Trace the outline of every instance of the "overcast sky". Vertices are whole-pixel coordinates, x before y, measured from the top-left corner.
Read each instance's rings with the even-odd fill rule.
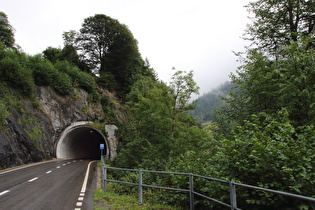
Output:
[[[152,66],[156,71],[161,80],[167,83],[173,73],[172,66],[179,70],[194,71],[194,78],[200,88],[200,95],[210,91],[229,79],[228,75],[236,70],[240,64],[236,62],[237,58],[232,51],[243,51],[246,43],[240,38],[249,22],[248,13],[244,5],[248,4],[249,0],[88,0],[1,0],[0,10],[6,14],[11,24],[15,29],[15,35],[16,43],[27,53],[32,55],[40,53],[48,47],[63,47],[62,35],[64,31],[74,30],[79,31],[84,19],[95,14],[104,14],[116,19],[121,23],[127,25],[137,40],[140,52],[143,58],[148,58]]]

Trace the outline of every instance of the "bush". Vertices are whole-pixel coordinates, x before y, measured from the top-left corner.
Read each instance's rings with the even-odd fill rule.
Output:
[[[313,126],[309,126],[294,128],[288,119],[288,114],[285,112],[280,112],[277,118],[272,117],[266,114],[253,115],[251,120],[245,122],[244,126],[240,126],[234,134],[234,138],[222,141],[220,150],[214,160],[218,167],[213,168],[213,171],[220,171],[222,177],[244,183],[277,190],[310,196],[315,196],[315,188],[310,186],[315,186],[315,174],[314,170],[315,164],[315,132]],[[265,209],[269,207],[278,208],[293,206],[297,207],[303,204],[296,201],[290,200],[288,197],[282,198],[278,196],[271,197],[270,195],[265,196],[266,193],[249,191],[240,192],[241,208],[248,209],[253,209],[252,203],[256,209]]]
[[[51,85],[52,84],[54,79],[58,73],[58,72],[51,63],[51,62],[45,59],[41,58],[41,56],[37,55],[38,56],[30,57],[29,68],[31,68],[33,70],[33,74],[34,80],[36,85],[41,86]]]
[[[21,64],[18,56],[12,57],[7,56],[0,60],[0,79],[7,82],[9,84],[14,88],[19,90],[22,94],[29,96],[31,95],[35,86],[32,74],[32,71],[24,65]]]
[[[54,79],[52,85],[55,91],[61,95],[65,95],[69,94],[72,88],[72,81],[69,75],[63,72],[58,72],[58,74],[56,74]]]
[[[78,75],[78,82],[80,87],[81,87],[89,93],[92,93],[96,91],[96,86],[94,78],[89,74],[85,72],[80,71]]]
[[[5,103],[1,100],[0,101],[0,126],[4,126],[6,124],[6,120],[7,108]]]
[[[88,92],[88,93],[92,93],[96,90],[96,86],[95,81],[92,75],[88,74],[90,73],[83,72],[76,66],[72,64],[67,61],[58,61],[60,62],[56,62],[55,66],[59,71],[67,73],[71,78],[74,85],[74,86],[78,86],[82,88]]]
[[[114,76],[112,73],[102,73],[100,74],[100,78],[98,78],[98,84],[102,86],[107,88],[109,90],[115,90],[117,88],[117,84]]]

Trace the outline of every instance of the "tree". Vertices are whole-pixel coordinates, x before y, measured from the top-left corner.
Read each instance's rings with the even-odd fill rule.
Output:
[[[15,43],[14,34],[14,30],[12,26],[11,26],[9,22],[6,14],[2,12],[0,12],[0,41],[7,47],[13,47],[14,43]]]
[[[118,165],[122,167],[144,167],[153,169],[162,169],[165,163],[164,159],[169,156],[170,152],[172,149],[173,140],[171,138],[171,108],[172,96],[169,94],[170,90],[164,83],[160,83],[146,76],[138,80],[133,86],[127,97],[129,106],[131,109],[131,116],[127,125],[124,126],[123,139],[124,146],[120,153],[117,162]]]
[[[230,93],[226,100],[229,104],[229,109],[227,113],[231,118],[240,122],[252,114],[257,114],[260,112],[265,112],[270,114],[275,113],[283,108],[287,109],[291,120],[297,125],[306,125],[310,123],[314,123],[315,112],[313,111],[315,106],[314,80],[315,78],[315,61],[314,57],[315,49],[309,48],[310,38],[301,38],[301,40],[292,43],[288,46],[283,48],[278,60],[272,61],[262,53],[256,50],[250,50],[244,61],[244,65],[239,68],[236,75],[231,75],[232,82],[236,84],[238,91]]]
[[[254,12],[253,23],[249,25],[247,32],[255,47],[247,50],[244,58],[241,57],[243,65],[239,67],[236,74],[231,75],[232,83],[236,83],[238,92],[232,92],[226,99],[229,104],[228,114],[231,118],[240,122],[252,114],[257,114],[260,112],[275,113],[283,108],[288,110],[290,119],[293,120],[295,125],[304,125],[309,123],[313,123],[315,98],[313,85],[310,81],[314,76],[314,58],[312,55],[314,52],[314,47],[315,5],[314,1],[296,0],[259,0],[248,4],[249,11]]]
[[[259,48],[270,56],[279,57],[278,53],[282,50],[282,46],[289,45],[291,40],[296,41],[302,36],[314,34],[315,20],[315,2],[310,0],[258,0],[248,4],[247,7],[250,12],[255,15],[251,18],[253,23],[249,25],[246,31],[249,40],[253,41],[253,44]]]
[[[249,120],[245,121],[243,126],[239,126],[234,133],[234,138],[221,140],[219,151],[211,161],[209,171],[219,172],[220,176],[226,179],[257,186],[308,196],[314,196],[315,192],[314,183],[315,177],[315,173],[313,169],[315,166],[315,151],[314,126],[310,126],[296,127],[290,123],[287,112],[283,109],[273,116],[263,113],[256,115],[252,115]],[[297,209],[308,209],[305,202],[304,208],[302,208],[303,201],[291,199],[287,197],[275,196],[261,192],[241,189],[238,192],[239,200],[239,207],[246,209],[286,209],[286,207]],[[220,197],[220,190],[216,187],[213,193]]]
[[[170,85],[172,97],[173,97],[172,112],[172,137],[174,137],[175,131],[176,121],[179,115],[184,113],[185,115],[190,110],[194,108],[194,106],[189,101],[193,93],[194,94],[198,94],[199,92],[199,88],[193,78],[193,70],[188,73],[184,71],[176,71],[173,75],[171,79]],[[175,68],[172,69],[175,70]]]
[[[138,74],[146,74],[148,69],[146,68],[138,50],[137,42],[126,25],[121,24],[116,20],[101,14],[97,14],[97,15],[86,18],[76,40],[78,46],[85,58],[91,69],[101,74],[106,74],[106,78],[111,78],[110,73],[116,81],[118,91],[124,94],[128,93],[132,84],[135,82]]]

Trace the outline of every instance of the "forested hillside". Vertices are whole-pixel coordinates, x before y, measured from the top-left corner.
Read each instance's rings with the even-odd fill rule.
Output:
[[[97,90],[99,86],[115,91],[123,104],[128,119],[120,127],[121,139],[117,158],[110,164],[119,167],[185,172],[239,182],[307,196],[315,197],[315,120],[315,33],[315,1],[273,0],[256,0],[246,5],[252,18],[243,38],[251,42],[244,52],[238,53],[240,65],[235,74],[231,74],[231,84],[226,84],[221,87],[223,94],[232,85],[237,91],[230,91],[224,98],[224,108],[218,116],[212,117],[213,112],[208,110],[204,113],[195,110],[198,121],[212,120],[211,127],[203,128],[188,112],[195,109],[195,105],[189,103],[191,95],[197,93],[199,89],[193,78],[193,72],[175,70],[169,84],[159,80],[153,68],[140,57],[136,41],[128,27],[105,15],[96,15],[85,19],[80,32],[70,31],[63,34],[65,44],[63,48],[48,47],[45,51],[34,56],[29,56],[14,45],[14,38],[7,17],[2,12],[1,27],[7,29],[1,34],[0,73],[1,88],[7,88],[6,94],[13,90],[25,97],[31,98],[36,108],[35,88],[42,85],[50,86],[62,95],[66,95],[74,86],[80,86],[88,92],[90,100],[102,103],[103,107],[115,118],[116,113],[108,105],[109,101]],[[238,207],[242,209],[314,209],[314,204],[281,196],[272,196],[268,193],[240,188],[238,192]],[[158,202],[166,203],[182,208],[189,206],[187,195],[161,190],[147,190],[144,196]],[[196,181],[194,188],[229,204],[229,194],[224,186],[211,182]],[[188,182],[175,176],[166,179],[161,176],[148,175],[145,179],[157,185],[185,188]],[[5,129],[6,121],[12,109],[10,101],[0,100],[0,117],[1,129]],[[195,201],[195,209],[218,209],[221,207],[196,196]],[[113,185],[113,189],[121,193],[130,193],[137,194],[137,189]],[[136,174],[117,175],[126,182],[138,180]],[[101,77],[95,77],[92,72],[99,72]],[[206,99],[202,98],[199,103],[206,104]],[[208,94],[216,100],[215,93]]]
[[[227,106],[227,104],[223,99],[225,96],[226,98],[230,91],[236,91],[232,89],[235,85],[230,83],[231,82],[225,82],[225,83],[221,85],[217,88],[199,97],[197,101],[195,103],[195,109],[194,109],[189,112],[194,118],[197,122],[202,123],[210,121],[213,122],[216,120],[217,111],[218,112],[222,109]]]

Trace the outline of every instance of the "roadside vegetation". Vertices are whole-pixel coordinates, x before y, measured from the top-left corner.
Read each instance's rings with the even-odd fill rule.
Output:
[[[35,90],[37,86],[50,86],[61,95],[67,95],[73,87],[81,87],[89,93],[89,101],[102,103],[104,111],[110,112],[114,119],[115,113],[111,107],[114,103],[100,93],[98,87],[103,87],[116,92],[123,104],[129,120],[120,127],[121,138],[116,159],[111,164],[118,167],[191,173],[279,190],[311,197],[315,197],[315,108],[315,54],[314,23],[315,5],[314,1],[273,0],[257,0],[249,3],[247,7],[252,17],[244,36],[251,44],[244,52],[236,53],[242,62],[236,73],[230,75],[232,91],[222,96],[224,103],[220,109],[199,113],[197,120],[211,119],[204,127],[190,115],[196,104],[190,102],[190,97],[198,92],[199,88],[193,78],[193,71],[188,72],[174,69],[169,85],[160,81],[148,61],[141,58],[136,41],[128,27],[105,15],[97,15],[86,18],[79,32],[73,31],[65,32],[63,36],[65,43],[63,48],[48,47],[44,52],[33,56],[28,55],[14,45],[13,33],[4,33],[0,45],[0,88],[4,87],[5,93],[1,96],[6,97],[16,91],[23,97],[30,97],[36,106]],[[244,209],[315,209],[314,204],[288,198],[243,189],[238,191],[238,207]],[[115,203],[123,209],[120,199],[126,202],[129,198],[119,196],[136,193],[134,189],[112,184],[111,193],[104,195],[99,191],[95,192],[98,208]],[[180,208],[187,208],[187,197],[180,194],[161,191],[150,191],[148,195],[155,202]],[[194,188],[209,194],[229,204],[229,195],[225,188],[217,184],[200,182]],[[147,181],[158,185],[180,187],[187,184],[187,180],[148,175]],[[6,100],[0,100],[0,125],[5,125],[5,120],[11,108],[11,104]],[[212,203],[200,198],[195,198],[195,209],[214,209],[219,208]],[[129,174],[113,174],[118,178],[124,180],[135,180],[136,176]],[[6,15],[2,13],[2,26],[11,31]],[[39,131],[35,128],[29,135],[35,135]],[[99,77],[94,76],[99,72]]]

